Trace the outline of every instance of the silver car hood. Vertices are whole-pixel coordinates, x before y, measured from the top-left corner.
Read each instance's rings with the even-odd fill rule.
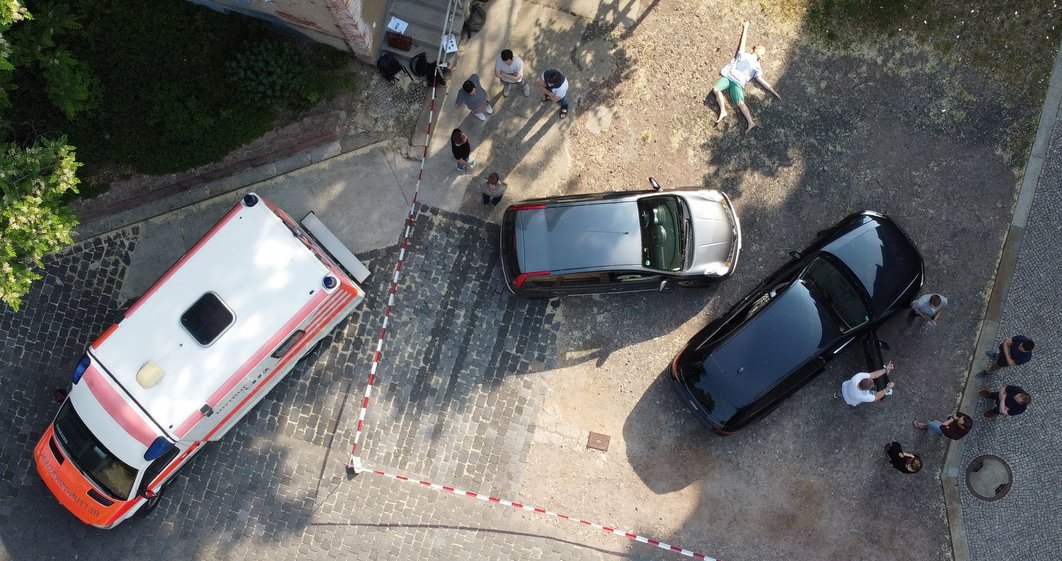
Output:
[[[736,214],[731,207],[729,199],[722,193],[715,191],[686,192],[685,197],[690,212],[693,232],[693,258],[688,272],[695,273],[703,272],[708,264],[731,260],[730,271],[734,269],[740,249],[740,225]],[[722,201],[713,200],[713,196],[722,197]]]

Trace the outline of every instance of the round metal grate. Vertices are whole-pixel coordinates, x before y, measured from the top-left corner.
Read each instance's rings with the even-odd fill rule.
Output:
[[[1010,467],[1002,458],[989,454],[979,456],[971,461],[966,470],[966,484],[971,493],[977,497],[986,501],[994,501],[1003,498],[1011,488],[1013,481],[1013,475]]]

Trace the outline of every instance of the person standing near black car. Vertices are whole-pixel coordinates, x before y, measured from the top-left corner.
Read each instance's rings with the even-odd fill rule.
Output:
[[[894,468],[903,473],[911,474],[919,472],[922,468],[923,463],[920,457],[916,454],[903,451],[902,447],[899,443],[894,441],[885,446],[885,451],[891,464]]]

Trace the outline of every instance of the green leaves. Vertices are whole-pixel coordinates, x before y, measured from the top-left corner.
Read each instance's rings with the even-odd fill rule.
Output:
[[[63,196],[70,192],[76,193],[79,181],[75,172],[81,164],[76,161],[74,148],[66,144],[66,137],[55,140],[42,140],[33,146],[24,149],[13,143],[6,146],[0,158],[0,259],[0,300],[17,310],[24,295],[29,291],[31,283],[42,277],[35,269],[40,266],[45,255],[62,249],[73,241],[73,230],[78,222],[63,201]]]
[[[228,80],[253,103],[264,108],[297,108],[308,105],[320,96],[312,87],[312,67],[308,66],[290,41],[272,40],[262,40],[247,45],[232,59],[225,64]]]
[[[44,3],[36,5],[33,17],[12,28],[9,34],[11,45],[11,63],[23,72],[35,74],[43,78],[45,93],[52,104],[70,119],[93,110],[98,105],[100,98],[100,85],[91,68],[76,57],[66,45],[68,39],[77,35],[80,29],[77,19],[68,6],[62,3]]]

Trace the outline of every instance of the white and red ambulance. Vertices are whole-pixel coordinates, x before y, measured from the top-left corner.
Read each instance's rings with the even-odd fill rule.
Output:
[[[369,273],[311,212],[299,225],[274,205],[249,193],[90,347],[73,372],[72,387],[34,451],[37,471],[58,501],[84,523],[110,529],[136,512],[154,509],[171,479],[206,443],[220,439],[365,298],[358,284]]]

